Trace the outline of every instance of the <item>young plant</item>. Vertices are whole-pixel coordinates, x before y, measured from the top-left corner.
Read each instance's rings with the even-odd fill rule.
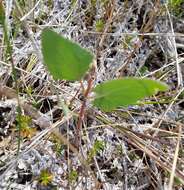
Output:
[[[78,175],[77,171],[75,170],[71,170],[68,176],[69,182],[71,183],[75,183],[77,181]]]
[[[97,155],[97,153],[98,153],[102,150],[103,150],[105,146],[105,142],[103,141],[96,140],[93,146],[89,152],[88,157],[88,162],[92,162],[90,161],[94,158],[93,157]]]
[[[103,32],[104,26],[105,25],[103,20],[101,19],[97,21],[96,20],[95,27],[97,32]]]
[[[54,78],[55,79],[63,79],[71,81],[82,80],[86,73],[89,69],[94,57],[91,53],[77,44],[61,36],[55,32],[49,29],[44,29],[42,33],[42,51],[43,55],[44,63]],[[126,106],[137,104],[139,100],[144,98],[155,94],[159,91],[164,91],[168,89],[167,85],[155,80],[130,77],[125,78],[107,81],[94,87],[91,82],[90,84],[88,79],[88,87],[84,93],[86,99],[91,91],[95,93],[94,99],[92,102],[94,106],[98,107],[104,111],[111,111],[116,108],[120,106],[128,107]],[[84,113],[84,107],[83,110]]]
[[[52,182],[53,178],[53,176],[51,172],[47,169],[43,170],[42,170],[38,179],[41,184],[42,185],[46,186],[50,184]]]
[[[30,117],[25,115],[17,115],[17,120],[16,118],[17,124],[20,127],[17,129],[21,131],[19,131],[20,133],[20,137],[25,138],[29,138],[29,139],[33,136],[35,135],[36,131],[36,129],[35,128],[31,128],[30,125],[32,121]]]

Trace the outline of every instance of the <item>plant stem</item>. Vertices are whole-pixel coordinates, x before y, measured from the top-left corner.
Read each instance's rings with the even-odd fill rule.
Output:
[[[3,22],[2,27],[3,25],[4,41],[4,42],[7,46],[5,53],[5,58],[7,62],[10,62],[12,70],[12,74],[13,80],[15,84],[16,95],[17,103],[18,107],[17,105],[17,109],[18,115],[17,113],[18,123],[18,139],[17,156],[18,156],[20,150],[21,136],[20,138],[21,122],[20,117],[22,113],[20,102],[19,95],[19,88],[17,75],[16,70],[14,65],[14,61],[12,55],[12,50],[11,41],[7,25],[7,20],[6,18]]]
[[[87,99],[90,92],[92,88],[93,84],[93,77],[90,77],[88,81],[88,85],[86,91],[84,93],[84,99],[82,103],[82,105],[80,109],[78,122],[77,125],[77,147],[79,147],[80,137],[80,131],[82,124],[82,122],[84,118],[85,111]]]

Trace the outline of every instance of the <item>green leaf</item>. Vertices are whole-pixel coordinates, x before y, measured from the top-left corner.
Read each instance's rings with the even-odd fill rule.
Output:
[[[55,32],[49,29],[44,29],[42,33],[42,52],[43,54],[44,62],[48,69],[55,79],[61,79],[70,80],[72,81],[79,80],[82,78],[89,68],[90,64],[91,64],[93,59],[93,55],[85,49],[81,47],[77,44],[67,39],[66,39]]]
[[[128,78],[120,79],[108,81],[95,87],[93,91],[94,91],[96,95],[93,104],[99,108],[100,108],[105,111],[110,111],[114,109],[119,106],[122,106],[127,107],[127,106],[135,104],[140,100],[148,96],[155,94],[159,91],[164,91],[168,89],[167,85],[157,81],[148,79],[141,79],[130,77]]]

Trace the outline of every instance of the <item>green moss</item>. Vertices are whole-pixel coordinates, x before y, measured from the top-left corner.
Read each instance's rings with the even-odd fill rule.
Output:
[[[69,176],[69,181],[72,183],[76,182],[77,178],[78,178],[78,174],[76,170],[71,170],[71,173],[70,171],[68,178]]]
[[[95,155],[101,151],[99,150],[103,150],[105,147],[105,142],[103,141],[96,140],[93,146],[89,152],[88,156],[88,160],[87,158],[88,162],[92,162],[91,161],[94,156],[97,156]]]
[[[42,170],[39,177],[39,181],[41,184],[42,185],[46,186],[50,184],[52,182],[53,176],[51,172],[49,170],[45,169],[46,170]]]
[[[184,0],[169,0],[168,6],[171,11],[176,17],[180,18],[184,16],[184,8],[183,10],[182,5],[184,5]]]
[[[96,20],[95,27],[97,32],[102,32],[104,29],[104,21],[102,20],[98,20],[97,22]]]

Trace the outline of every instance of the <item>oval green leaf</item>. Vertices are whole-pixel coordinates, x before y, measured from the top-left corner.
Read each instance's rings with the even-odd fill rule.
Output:
[[[44,29],[42,33],[42,51],[44,62],[51,74],[53,75],[54,79],[63,79],[72,81],[79,80],[82,78],[89,68],[90,64],[91,64],[93,59],[93,55],[85,49],[81,47],[77,44],[61,36],[55,32],[49,29]]]
[[[164,91],[168,89],[167,85],[157,81],[149,79],[142,79],[130,77],[128,78],[120,79],[108,81],[99,85],[95,87],[93,91],[95,92],[95,98],[93,102],[93,104],[104,111],[110,111],[118,107],[119,106],[127,107],[127,106],[135,104],[140,100],[148,96],[154,95],[155,94],[159,91]]]

